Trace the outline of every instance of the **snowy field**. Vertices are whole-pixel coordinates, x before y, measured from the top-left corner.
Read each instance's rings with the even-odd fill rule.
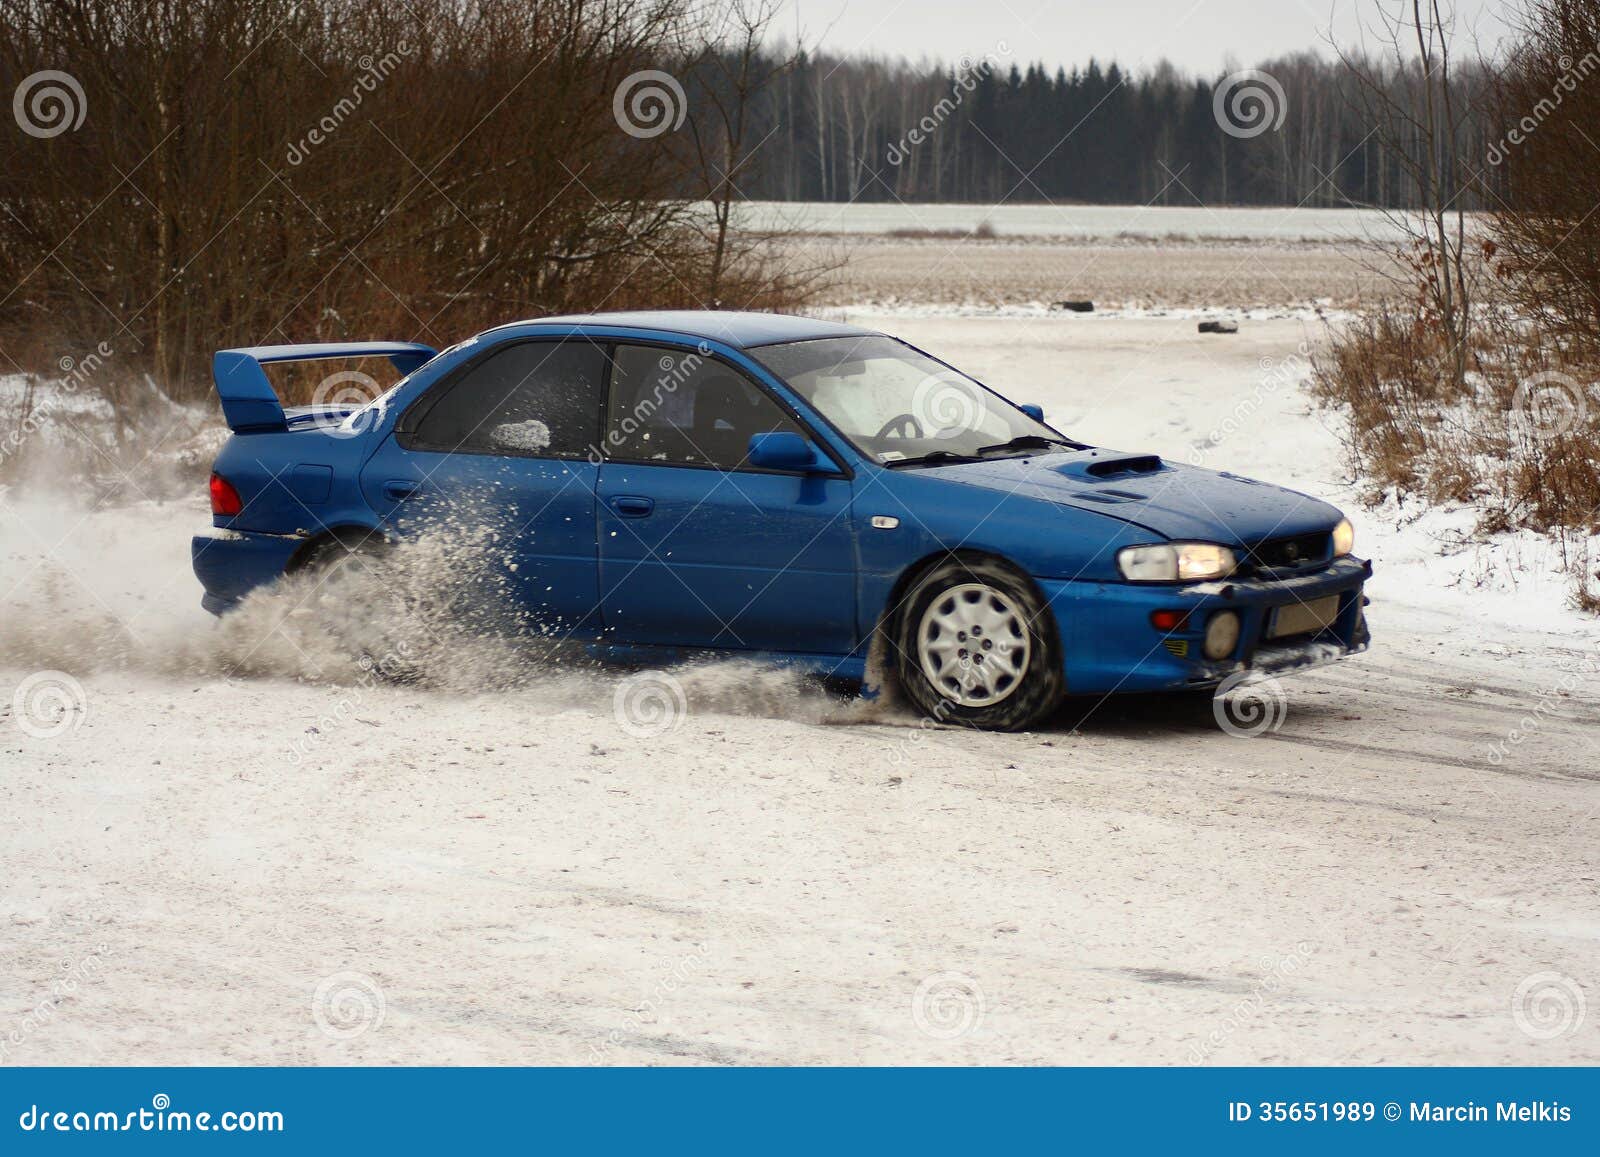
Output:
[[[892,313],[937,311],[1030,316],[1048,312],[1054,302],[1072,299],[1093,301],[1097,315],[1134,316],[1165,310],[1216,312],[1243,310],[1281,316],[1350,309],[1393,294],[1390,260],[1381,254],[1334,244],[1239,241],[1158,242],[1122,239],[1082,241],[869,236],[853,237],[820,236],[791,242],[792,249],[818,265],[840,262],[847,275],[827,288],[822,300],[837,307],[862,303],[857,278],[870,285],[873,307]]]
[[[1346,505],[1376,566],[1368,655],[1284,680],[1255,739],[1220,732],[1205,708],[1150,699],[1075,704],[1034,734],[997,735],[925,728],[890,707],[842,704],[783,676],[726,665],[682,673],[689,710],[665,733],[639,737],[617,723],[624,675],[551,666],[515,686],[431,690],[320,678],[321,623],[266,615],[220,627],[199,610],[187,536],[209,522],[202,496],[166,503],[137,496],[142,470],[109,499],[25,487],[0,495],[0,808],[5,820],[0,1040],[3,1063],[1067,1063],[1593,1063],[1600,1060],[1600,952],[1595,815],[1600,803],[1600,626],[1570,610],[1550,548],[1530,538],[1464,546],[1470,516],[1358,509],[1330,417],[1311,410],[1300,386],[1321,324],[1309,315],[1247,318],[1236,337],[1197,336],[1192,317],[973,316],[903,309],[850,318],[894,331],[974,372],[1079,438],[1278,480]],[[79,681],[83,700],[53,738],[24,732],[8,692],[49,669]]]
[[[791,230],[806,233],[873,234],[912,229],[969,232],[985,225],[1004,237],[1104,239],[1122,237],[1168,240],[1179,238],[1349,242],[1369,239],[1396,240],[1397,231],[1383,212],[1375,210],[1274,207],[1227,207],[1140,205],[935,204],[892,202],[768,202],[743,202],[738,219],[743,227],[758,230]]]
[[[753,228],[792,234],[783,241],[795,261],[814,268],[838,267],[821,300],[836,307],[866,303],[895,312],[932,308],[1005,313],[1042,312],[1063,299],[1092,300],[1097,312],[1123,316],[1160,309],[1305,311],[1350,309],[1396,294],[1392,251],[1400,232],[1381,212],[1349,209],[1125,206],[830,204],[753,202],[741,206],[741,220]]]

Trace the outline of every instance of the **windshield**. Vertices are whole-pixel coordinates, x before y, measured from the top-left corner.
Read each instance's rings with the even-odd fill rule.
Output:
[[[869,336],[812,340],[764,346],[748,351],[799,393],[861,451],[885,465],[955,461],[1036,453],[1053,445],[1076,446],[974,380],[890,337]]]

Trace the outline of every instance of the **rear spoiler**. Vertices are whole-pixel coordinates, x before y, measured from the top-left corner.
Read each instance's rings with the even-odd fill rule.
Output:
[[[407,375],[436,356],[434,348],[421,344],[400,342],[355,342],[264,346],[216,351],[213,360],[213,377],[226,422],[235,432],[283,430],[287,425],[283,407],[262,368],[267,363],[370,357],[387,357],[399,372]]]

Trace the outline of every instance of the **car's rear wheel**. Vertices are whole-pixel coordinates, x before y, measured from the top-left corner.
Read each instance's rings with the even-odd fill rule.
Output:
[[[1064,691],[1060,649],[1053,618],[1030,580],[1012,567],[991,559],[956,557],[933,568],[916,581],[902,601],[894,632],[897,668],[902,689],[914,706],[929,718],[997,730],[1019,730],[1032,724],[1057,708]]]
[[[303,605],[318,617],[319,623],[346,649],[358,667],[388,681],[409,681],[417,677],[416,657],[406,627],[413,618],[387,564],[388,546],[379,534],[358,538],[328,538],[314,545],[295,571],[304,573],[314,585],[303,597]]]

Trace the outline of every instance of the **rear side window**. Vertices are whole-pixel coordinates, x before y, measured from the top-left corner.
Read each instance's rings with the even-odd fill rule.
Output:
[[[467,370],[421,418],[412,434],[411,445],[431,450],[527,456],[585,457],[597,443],[606,363],[603,349],[589,342],[522,342],[495,352]]]
[[[621,345],[616,350],[604,444],[608,456],[619,460],[712,466],[728,471],[744,465],[752,434],[780,431],[805,432],[774,399],[733,368],[695,351]]]

